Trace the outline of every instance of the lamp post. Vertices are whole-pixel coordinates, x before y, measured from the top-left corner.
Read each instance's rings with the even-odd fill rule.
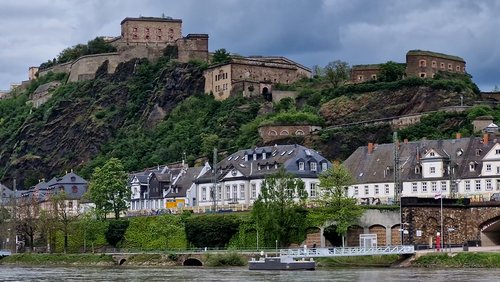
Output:
[[[448,244],[449,250],[451,253],[451,232],[455,231],[455,229],[451,227],[447,229],[448,233]]]
[[[278,257],[278,240],[274,241],[276,242],[276,257]]]

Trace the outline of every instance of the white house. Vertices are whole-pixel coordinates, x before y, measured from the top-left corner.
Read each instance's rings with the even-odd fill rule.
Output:
[[[397,144],[400,182],[402,188],[401,197],[433,197],[439,194],[449,198],[458,197],[467,197],[476,200],[489,200],[494,193],[500,193],[500,145],[495,136],[484,134],[482,138],[478,137],[450,139],[446,140],[423,140],[412,142],[405,142]],[[396,199],[398,193],[394,190],[395,172],[394,144],[369,144],[358,149],[343,163],[355,178],[356,183],[348,188],[348,195],[357,198],[361,204],[368,204],[391,203]]]
[[[215,202],[218,209],[233,208],[248,208],[257,198],[260,193],[261,185],[266,176],[276,173],[280,167],[304,181],[309,197],[314,198],[318,195],[318,175],[330,167],[331,163],[315,151],[300,145],[273,145],[275,146],[260,147],[238,151],[232,154],[217,164],[216,179],[214,179],[214,170],[209,170],[195,181],[196,186],[191,200],[195,207],[203,207],[209,210]],[[216,190],[212,189],[216,183]]]

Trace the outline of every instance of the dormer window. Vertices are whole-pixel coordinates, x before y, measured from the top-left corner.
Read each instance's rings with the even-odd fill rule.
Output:
[[[327,164],[328,163],[324,162],[320,165],[322,166],[322,171],[326,171],[327,169]]]
[[[253,155],[253,160],[257,160],[257,155],[255,152]]]
[[[299,167],[298,165],[299,171],[304,171],[305,170],[305,166],[304,162],[300,161],[302,162],[299,162]]]
[[[463,150],[462,149],[458,149],[456,153],[457,156],[461,156],[463,154]]]
[[[313,171],[317,171],[317,163],[315,162],[311,162],[310,165],[310,170]]]
[[[482,151],[481,149],[476,149],[476,156],[480,156],[480,155]]]
[[[76,181],[76,177],[74,176],[71,177],[71,182],[75,182]]]
[[[496,155],[500,155],[500,149],[496,149],[495,152]]]
[[[475,172],[475,164],[476,163],[473,162],[469,163],[469,171],[473,172],[474,170]]]
[[[421,172],[421,167],[420,166],[416,166],[415,169],[415,174],[420,174]]]
[[[262,159],[266,159],[266,157],[267,157],[265,152],[263,152],[262,157]]]
[[[435,155],[435,153],[434,152],[430,152],[429,156],[434,157]]]

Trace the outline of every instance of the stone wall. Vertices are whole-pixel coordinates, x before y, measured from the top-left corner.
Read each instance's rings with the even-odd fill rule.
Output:
[[[351,70],[351,74],[350,78],[352,83],[359,83],[368,81],[375,80],[378,78],[380,71],[380,65],[376,64],[378,65],[361,65],[353,66]]]
[[[142,18],[125,18],[121,23],[121,35],[125,44],[132,44],[137,43],[141,44],[162,43],[174,43],[177,39],[182,38],[182,20],[178,19],[158,18],[140,17]]]
[[[263,126],[258,129],[260,135],[264,142],[268,142],[276,140],[283,138],[287,138],[291,136],[300,136],[309,135],[313,132],[322,129],[318,126],[304,125],[269,125],[267,126]]]
[[[121,61],[120,53],[107,53],[105,54],[99,54],[83,56],[73,62],[71,66],[70,75],[68,81],[72,82],[86,80],[95,78],[95,73],[100,66],[106,61],[108,61],[108,73],[114,73],[117,66]]]
[[[277,90],[273,90],[272,95],[272,101],[276,103],[285,98],[291,98],[294,100],[298,95],[297,91],[287,91]]]
[[[178,48],[178,60],[182,62],[188,62],[192,60],[197,60],[205,62],[209,61],[208,60],[208,35],[204,34],[189,34],[184,38],[182,38],[176,41]]]
[[[50,72],[57,73],[69,73],[71,69],[71,66],[73,62],[66,62],[68,63],[59,64],[49,68],[39,70],[38,72],[38,76],[40,77]]]
[[[425,78],[432,78],[439,71],[443,71],[461,73],[465,73],[465,62],[448,58],[444,56],[436,56],[429,52],[429,55],[412,55],[410,50],[406,57],[406,76],[415,76]]]

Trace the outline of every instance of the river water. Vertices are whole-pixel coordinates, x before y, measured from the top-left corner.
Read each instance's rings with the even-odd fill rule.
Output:
[[[404,268],[399,269],[387,268],[320,269],[313,271],[250,271],[246,268],[184,268],[180,267],[158,268],[91,267],[28,267],[0,266],[0,281],[137,281],[249,281],[285,281],[289,282],[298,281],[381,281],[421,281],[430,282],[445,281],[449,282],[462,281],[500,281],[500,269],[438,269]]]

